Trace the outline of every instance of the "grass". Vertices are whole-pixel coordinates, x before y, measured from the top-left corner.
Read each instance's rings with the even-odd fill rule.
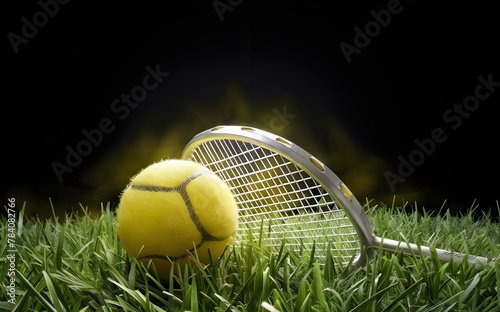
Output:
[[[85,207],[60,219],[56,215],[46,220],[24,215],[24,208],[17,210],[14,220],[2,217],[0,224],[0,310],[31,311],[359,311],[500,311],[500,260],[490,266],[477,267],[462,263],[441,263],[434,257],[422,258],[377,250],[372,260],[365,267],[338,266],[329,255],[334,251],[328,250],[325,262],[321,264],[314,259],[314,249],[301,252],[289,252],[285,247],[272,251],[257,242],[229,247],[221,258],[206,266],[196,262],[179,276],[172,274],[168,282],[159,282],[155,273],[127,254],[117,238],[117,224],[114,208],[103,204],[100,216],[93,219]],[[453,216],[445,210],[432,214],[422,209],[392,206],[367,206],[367,213],[378,236],[441,248],[458,250],[491,258],[500,255],[500,224],[491,220],[488,214],[479,215],[474,207],[462,216]]]

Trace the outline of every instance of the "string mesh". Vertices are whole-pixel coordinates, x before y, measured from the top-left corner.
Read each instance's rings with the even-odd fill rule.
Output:
[[[321,261],[329,257],[345,266],[359,251],[359,239],[352,224],[344,212],[328,192],[308,174],[288,159],[270,150],[254,144],[230,139],[217,139],[202,143],[191,153],[191,159],[208,167],[227,183],[234,195],[239,211],[237,243],[257,242],[276,250],[283,246],[289,251],[293,251],[303,256],[309,256],[314,249],[314,257]]]

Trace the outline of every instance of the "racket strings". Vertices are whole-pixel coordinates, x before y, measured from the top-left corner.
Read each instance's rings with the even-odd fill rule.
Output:
[[[295,250],[311,250],[313,245],[317,245],[315,257],[325,259],[327,250],[326,245],[331,244],[332,256],[345,265],[359,252],[359,239],[351,222],[329,193],[321,185],[302,169],[286,158],[270,150],[251,143],[228,139],[220,139],[203,142],[192,152],[191,159],[206,166],[214,172],[228,184],[235,197],[239,210],[239,219],[238,242],[263,239],[270,248],[280,248],[284,239],[288,248]]]

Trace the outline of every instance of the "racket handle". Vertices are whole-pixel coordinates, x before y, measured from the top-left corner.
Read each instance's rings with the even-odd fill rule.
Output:
[[[375,242],[376,246],[381,246],[385,250],[393,252],[402,252],[409,255],[413,254],[418,257],[422,255],[426,257],[431,256],[431,248],[424,246],[419,246],[415,244],[398,241],[385,238],[375,237]],[[451,262],[452,258],[454,263],[461,263],[466,256],[469,264],[476,265],[482,264],[485,265],[493,265],[495,259],[489,260],[484,257],[472,255],[467,255],[462,253],[446,250],[435,248],[438,257],[441,262]]]

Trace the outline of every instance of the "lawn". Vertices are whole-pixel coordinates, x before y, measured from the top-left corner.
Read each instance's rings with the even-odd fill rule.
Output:
[[[327,250],[326,258],[319,263],[314,256],[315,250],[289,251],[285,248],[269,249],[258,241],[230,246],[221,258],[206,266],[196,263],[179,276],[171,274],[169,280],[160,282],[155,273],[126,253],[117,236],[116,208],[104,203],[99,217],[93,217],[84,206],[60,219],[55,215],[47,220],[25,215],[23,205],[18,202],[15,210],[10,210],[11,215],[0,220],[0,310],[31,311],[500,311],[500,261],[496,260],[489,265],[479,266],[469,265],[465,260],[460,263],[442,263],[435,257],[423,257],[386,252],[378,249],[369,263],[364,267],[341,266],[328,256],[332,250]],[[445,207],[433,213],[414,205],[397,206],[393,204],[366,204],[365,209],[377,235],[397,240],[493,258],[500,254],[500,223],[492,221],[488,213],[479,213],[479,208],[472,207],[462,215],[451,215]]]

